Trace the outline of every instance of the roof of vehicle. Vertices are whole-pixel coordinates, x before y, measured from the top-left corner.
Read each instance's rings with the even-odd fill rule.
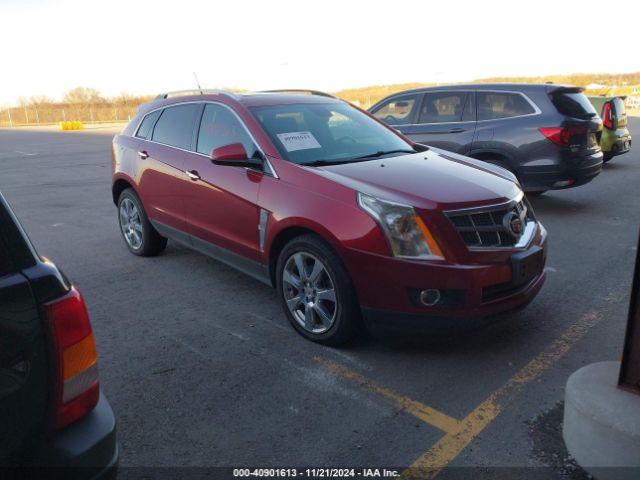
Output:
[[[279,90],[259,92],[237,93],[221,90],[194,89],[160,94],[151,102],[141,105],[140,112],[145,113],[151,110],[178,103],[219,100],[223,97],[234,100],[247,107],[277,105],[301,103],[331,103],[344,101],[327,93],[311,90]]]
[[[624,95],[590,95],[587,97],[591,100],[603,100],[608,101],[613,99],[618,98],[622,100],[626,100],[628,96]]]
[[[577,86],[571,85],[543,83],[472,83],[470,84],[460,84],[442,85],[416,88],[395,93],[394,95],[410,93],[417,93],[431,91],[471,90],[493,90],[516,91],[523,91],[544,90],[548,91],[563,90],[569,89],[574,90],[582,90],[582,88]]]

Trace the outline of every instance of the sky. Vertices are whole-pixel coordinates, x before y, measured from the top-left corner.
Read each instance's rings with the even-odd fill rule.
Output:
[[[361,86],[413,82],[458,82],[493,76],[526,76],[583,72],[618,73],[640,71],[639,43],[629,19],[640,20],[640,0],[617,0],[608,10],[605,2],[549,0],[439,0],[435,1],[285,0],[172,0],[0,0],[0,106],[15,104],[19,97],[46,95],[58,100],[66,90],[79,86],[95,88],[108,97],[122,93],[149,94],[195,87],[195,71],[203,88],[235,87],[253,90],[277,88],[307,88],[331,91]]]

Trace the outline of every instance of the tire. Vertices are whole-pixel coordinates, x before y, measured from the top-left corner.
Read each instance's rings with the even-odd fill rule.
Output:
[[[123,191],[118,200],[118,222],[122,236],[129,251],[134,254],[140,256],[156,256],[164,250],[167,244],[167,239],[161,236],[149,221],[141,201],[133,189],[129,188]]]
[[[603,163],[607,163],[608,162],[614,158],[614,155],[608,152],[605,152],[603,156]]]
[[[276,269],[276,283],[278,295],[285,314],[296,331],[309,340],[322,344],[335,346],[343,344],[354,337],[361,320],[361,313],[354,286],[341,260],[329,245],[319,236],[312,234],[306,234],[293,239],[283,248],[278,259]],[[314,279],[318,260],[322,269]],[[306,273],[300,276],[299,264]]]

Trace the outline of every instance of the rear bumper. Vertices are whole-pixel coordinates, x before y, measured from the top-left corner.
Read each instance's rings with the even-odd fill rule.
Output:
[[[611,148],[607,153],[606,151],[606,156],[609,157],[626,153],[630,151],[632,142],[630,134],[626,137],[617,139],[611,146]]]
[[[562,189],[576,187],[590,182],[602,171],[604,156],[601,151],[595,154],[580,158],[563,160],[561,163],[539,167],[522,167],[518,173],[518,177],[525,191],[533,191]]]
[[[113,412],[105,396],[101,394],[100,399],[94,410],[81,420],[65,429],[40,448],[29,466],[48,478],[81,479],[116,479],[119,451],[116,439],[116,420]]]

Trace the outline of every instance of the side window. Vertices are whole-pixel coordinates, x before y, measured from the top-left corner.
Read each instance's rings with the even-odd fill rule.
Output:
[[[235,115],[227,108],[223,106],[215,104],[206,104],[200,124],[197,146],[197,152],[208,155],[216,148],[235,143],[242,143],[249,157],[253,157],[257,150],[254,143],[244,127]]]
[[[463,110],[462,119],[463,122],[476,121],[476,111],[475,92],[469,92],[466,99],[465,106]]]
[[[135,136],[139,138],[146,139],[150,139],[151,133],[156,121],[160,115],[161,110],[157,110],[145,116],[139,127],[137,132]]]
[[[411,124],[415,115],[415,111],[419,95],[412,95],[397,97],[383,104],[374,111],[373,115],[379,119],[390,125],[402,125]]]
[[[419,117],[419,123],[437,123],[458,122],[462,121],[463,112],[468,94],[467,92],[434,92],[425,94]]]
[[[535,110],[529,102],[521,95],[516,93],[488,92],[483,92],[479,91],[477,94],[477,110],[478,120],[487,120],[520,116],[535,113]]]
[[[152,140],[164,144],[184,149],[190,149],[192,140],[196,114],[199,110],[200,104],[185,104],[165,108],[160,116],[153,130]]]

